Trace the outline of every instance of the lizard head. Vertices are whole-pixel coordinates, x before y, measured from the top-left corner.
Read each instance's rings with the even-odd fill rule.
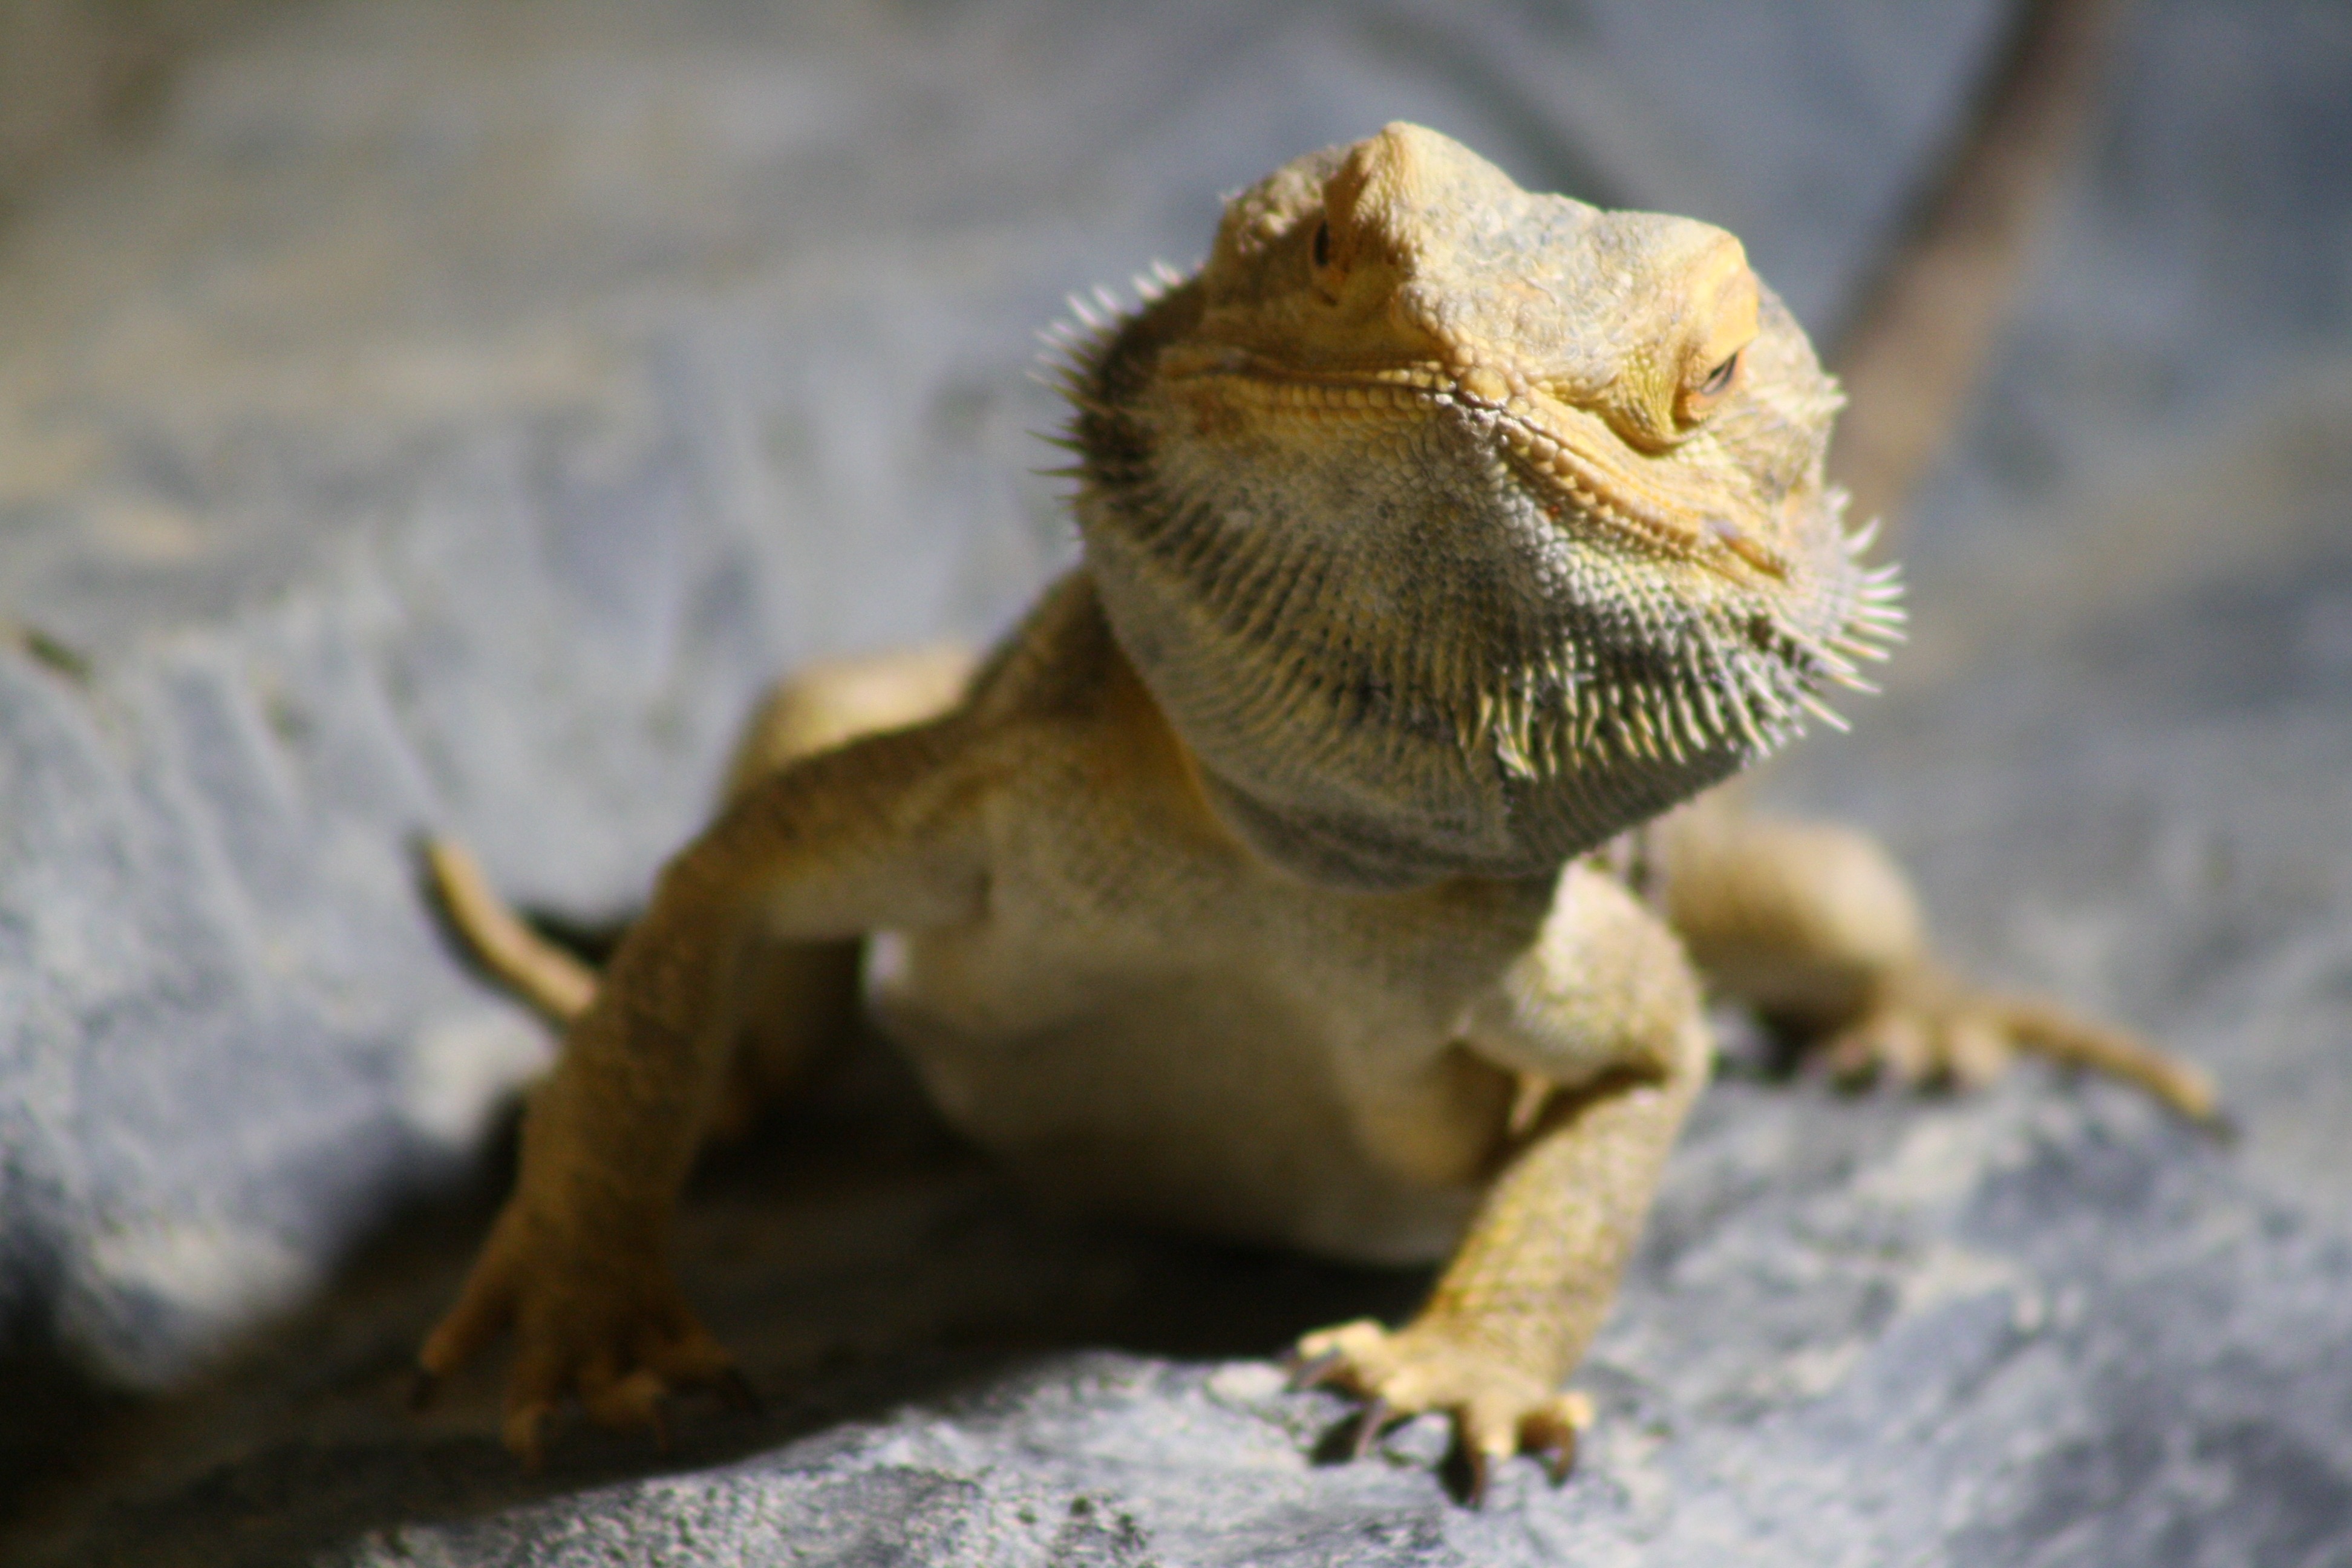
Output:
[[[1749,764],[1783,740],[1893,627],[1893,581],[1862,569],[1822,462],[1839,395],[1792,317],[1751,271],[1737,238],[1696,221],[1533,194],[1448,138],[1400,123],[1364,142],[1301,157],[1231,200],[1203,269],[1074,343],[1069,368],[1086,554],[1117,637],[1193,753],[1220,814],[1262,850],[1311,877],[1370,887],[1546,870]]]

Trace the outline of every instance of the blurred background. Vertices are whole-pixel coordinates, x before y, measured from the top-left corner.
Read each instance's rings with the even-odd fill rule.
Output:
[[[344,1458],[299,1473],[380,1523],[408,1428],[378,1408],[470,1242],[504,1107],[550,1049],[541,1028],[455,960],[416,890],[412,843],[427,827],[460,834],[522,903],[583,929],[619,920],[706,810],[732,733],[766,682],[805,658],[997,632],[1075,550],[1045,446],[1061,414],[1029,371],[1066,294],[1201,258],[1223,195],[1298,153],[1410,118],[1464,140],[1527,185],[1725,225],[1822,342],[1835,338],[1953,142],[2013,19],[2008,3],[1150,4],[511,0],[0,0],[0,1498],[48,1527],[142,1478],[164,1520],[208,1519],[186,1489],[259,1449],[364,1426],[386,1471]],[[1981,386],[1899,521],[1916,631],[1849,737],[1814,736],[1765,780],[1773,800],[1869,823],[1918,870],[1948,944],[1979,972],[2133,1023],[2217,1072],[2244,1135],[2212,1179],[2304,1251],[2212,1262],[2213,1280],[2265,1279],[2322,1317],[2221,1333],[2273,1340],[2283,1379],[2318,1363],[2352,1201],[2352,10],[2328,0],[2152,0],[2125,8]],[[2303,1562],[2352,1562],[2352,1456],[2314,1436],[2290,1533]],[[452,1472],[483,1462],[488,1393],[414,1444]],[[973,1275],[1085,1267],[1034,1237],[965,1264]],[[1988,1148],[2032,1117],[2030,1090],[2003,1090],[1979,1127]],[[1234,1262],[1143,1263],[1134,1279],[1223,1281]],[[2160,1467],[2079,1510],[2147,1508]],[[1255,1320],[1214,1342],[1233,1355],[1280,1342]],[[2331,1383],[2309,1420],[2352,1430]],[[448,1484],[437,1507],[512,1500]],[[1088,1319],[1048,1341],[1118,1341]]]

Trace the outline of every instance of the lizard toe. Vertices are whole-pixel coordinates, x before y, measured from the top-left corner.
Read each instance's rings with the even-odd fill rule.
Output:
[[[1981,991],[1942,976],[1929,976],[1895,987],[1870,1012],[1829,1038],[1822,1047],[1826,1068],[1839,1083],[1857,1087],[1885,1076],[1902,1083],[1971,1090],[1986,1087],[2004,1074],[2021,1053],[2035,1055],[2063,1066],[2095,1071],[2138,1086],[2193,1121],[2214,1126],[2220,1120],[2214,1089],[2209,1076],[2123,1030],[2089,1021],[2047,1002]]]
[[[1495,1469],[1519,1452],[1549,1456],[1555,1478],[1564,1476],[1574,1457],[1577,1435],[1593,1418],[1591,1404],[1582,1394],[1557,1392],[1541,1378],[1483,1345],[1447,1332],[1442,1324],[1419,1323],[1394,1332],[1367,1320],[1305,1335],[1295,1352],[1302,1371],[1365,1402],[1339,1451],[1352,1458],[1369,1453],[1385,1429],[1403,1420],[1426,1413],[1444,1414],[1453,1425],[1456,1452],[1466,1469],[1465,1500],[1482,1498]]]

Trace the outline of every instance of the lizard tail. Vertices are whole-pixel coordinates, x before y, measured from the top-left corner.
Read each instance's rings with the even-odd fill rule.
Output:
[[[2000,1023],[2015,1047],[2062,1065],[2094,1071],[2142,1088],[2189,1120],[2217,1130],[2224,1126],[2213,1081],[2201,1068],[2164,1053],[2126,1032],[2081,1017],[2052,1003],[2031,997],[2006,997],[1995,1005]]]
[[[587,1010],[598,988],[598,975],[577,957],[537,933],[493,890],[478,862],[460,843],[432,836],[423,843],[423,853],[433,889],[456,931],[472,954],[493,976],[554,1024],[563,1027]]]

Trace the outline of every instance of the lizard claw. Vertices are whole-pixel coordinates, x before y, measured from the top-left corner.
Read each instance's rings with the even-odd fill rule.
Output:
[[[1462,1451],[1465,1474],[1461,1500],[1465,1506],[1474,1510],[1482,1509],[1490,1485],[1493,1468],[1493,1457],[1482,1449],[1472,1448]]]
[[[1574,1468],[1577,1457],[1577,1444],[1572,1436],[1554,1448],[1547,1466],[1548,1477],[1551,1485],[1556,1488],[1563,1484]]]
[[[1345,1360],[1340,1352],[1334,1350],[1311,1357],[1294,1348],[1284,1359],[1288,1373],[1286,1387],[1290,1392],[1297,1392],[1319,1386],[1330,1380]]]
[[[1352,1433],[1347,1445],[1347,1458],[1359,1460],[1369,1453],[1385,1429],[1397,1419],[1397,1414],[1383,1398],[1375,1395],[1368,1401],[1358,1414]]]
[[[1497,1465],[1517,1452],[1549,1456],[1548,1468],[1557,1481],[1573,1466],[1578,1431],[1594,1419],[1591,1402],[1579,1393],[1558,1393],[1538,1377],[1496,1355],[1447,1322],[1424,1321],[1394,1332],[1365,1320],[1305,1336],[1294,1353],[1293,1388],[1327,1384],[1353,1394],[1365,1402],[1343,1438],[1335,1434],[1328,1451],[1333,1458],[1360,1458],[1369,1452],[1382,1432],[1402,1419],[1429,1411],[1450,1415],[1456,1433],[1454,1448],[1465,1481],[1459,1495],[1473,1507],[1485,1498]]]
[[[1527,1451],[1549,1455],[1547,1467],[1549,1480],[1555,1487],[1562,1484],[1574,1468],[1577,1459],[1580,1433],[1593,1423],[1594,1412],[1590,1400],[1580,1393],[1571,1391],[1559,1395],[1549,1405],[1521,1417],[1520,1439]]]
[[[583,1270],[579,1257],[551,1247],[519,1199],[509,1201],[457,1303],[420,1349],[416,1400],[429,1398],[436,1382],[511,1328],[519,1349],[509,1379],[501,1433],[507,1447],[534,1471],[542,1462],[551,1417],[574,1394],[596,1424],[615,1429],[647,1428],[667,1451],[672,1422],[667,1398],[677,1388],[713,1386],[724,1402],[757,1404],[724,1349],[698,1323],[656,1257],[588,1258],[603,1267]],[[587,1271],[601,1288],[564,1289],[549,1282]]]

